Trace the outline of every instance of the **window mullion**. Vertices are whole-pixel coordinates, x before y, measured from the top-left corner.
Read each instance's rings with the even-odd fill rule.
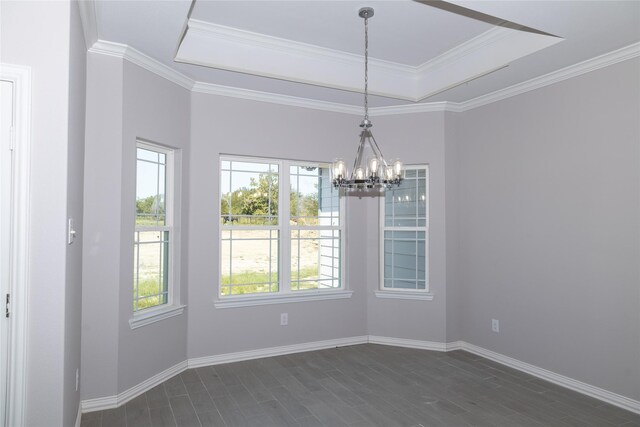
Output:
[[[280,161],[279,164],[280,176],[279,176],[278,219],[280,233],[279,238],[279,247],[280,251],[279,258],[279,292],[284,293],[291,293],[291,238],[290,215],[290,164],[286,161]]]

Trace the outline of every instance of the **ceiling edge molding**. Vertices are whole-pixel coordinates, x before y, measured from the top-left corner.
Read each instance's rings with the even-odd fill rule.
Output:
[[[363,113],[362,107],[345,104],[310,99],[266,92],[220,85],[200,82],[196,82],[191,90],[194,92],[215,95],[276,104],[326,111],[358,115]]]
[[[95,0],[84,0],[77,2],[78,6],[85,40],[86,48],[89,49],[98,41],[98,37],[97,18]]]
[[[210,37],[235,42],[253,47],[258,46],[279,51],[288,54],[298,54],[309,57],[324,57],[361,68],[364,61],[363,55],[333,49],[311,44],[253,32],[194,19],[188,19],[188,30],[193,30]],[[415,74],[418,67],[374,58],[369,58],[370,66],[388,71]]]
[[[424,77],[432,70],[459,60],[470,53],[478,49],[485,47],[512,35],[514,31],[499,27],[495,27],[480,34],[460,44],[430,60],[415,67],[415,73]]]
[[[277,104],[326,111],[358,115],[362,114],[362,107],[266,92],[200,82],[196,82],[185,75],[127,45],[101,40],[97,40],[89,50],[89,52],[122,58],[142,67],[155,74],[194,92]],[[453,102],[420,103],[385,107],[373,107],[369,109],[370,116],[380,116],[441,111],[463,112],[540,88],[605,67],[640,56],[640,42],[639,42],[599,56],[494,92],[470,100],[457,103]]]
[[[375,117],[393,115],[417,113],[438,112],[448,111],[451,112],[460,112],[461,110],[458,103],[444,102],[435,102],[431,103],[423,103],[383,107],[373,107],[369,109],[370,116]]]
[[[640,42],[627,46],[581,62],[526,81],[458,104],[461,111],[466,111],[537,89],[574,77],[640,56]]]
[[[98,40],[89,50],[89,52],[113,56],[125,59],[134,64],[139,66],[184,88],[190,90],[194,84],[194,80],[162,63],[127,45],[103,40]]]

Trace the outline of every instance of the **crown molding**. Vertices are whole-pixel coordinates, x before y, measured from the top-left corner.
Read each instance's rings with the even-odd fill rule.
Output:
[[[499,41],[511,35],[513,31],[500,27],[495,27],[484,32],[473,38],[462,43],[434,58],[416,67],[416,73],[427,73],[444,65],[461,59],[465,56],[477,50]]]
[[[98,35],[97,18],[95,2],[94,0],[85,0],[77,2],[79,10],[85,40],[86,48],[90,49],[98,39]]]
[[[640,42],[638,42],[610,52],[552,72],[506,88],[466,101],[457,104],[460,111],[466,111],[518,95],[553,84],[624,61],[640,56]]]
[[[255,48],[257,46],[289,54],[304,55],[310,57],[325,57],[348,64],[353,65],[361,69],[364,63],[364,56],[297,41],[272,36],[194,19],[188,19],[188,29],[211,37],[235,42]],[[393,72],[416,73],[418,67],[373,58],[369,58],[370,67]]]
[[[260,76],[356,92],[362,92],[362,65],[365,59],[361,55],[193,19],[188,19],[186,30],[175,55],[175,61],[190,64]],[[505,67],[513,61],[561,42],[563,38],[542,34],[518,31],[509,28],[497,27],[484,32],[429,61],[416,66],[371,58],[369,62],[371,94],[392,98],[416,102],[460,84]]]
[[[189,19],[185,33],[180,43],[174,59],[178,62],[266,77],[362,93],[362,69],[364,62],[364,57],[360,55],[323,47],[197,20]],[[371,86],[376,88],[371,94],[416,102],[415,92],[416,84],[416,67],[377,59],[369,58],[369,65]]]
[[[259,91],[195,81],[181,73],[127,45],[102,40],[98,40],[89,50],[89,52],[123,58],[185,88],[194,92],[304,108],[356,115],[362,114],[362,107],[346,104],[323,101],[268,92]],[[421,103],[383,107],[373,107],[369,109],[371,116],[381,116],[445,111],[450,112],[463,112],[524,93],[640,56],[640,42],[639,42],[599,56],[497,91],[462,102],[443,102]]]
[[[326,111],[358,115],[362,114],[362,107],[345,104],[316,100],[273,93],[233,87],[201,82],[197,82],[193,85],[192,92],[201,93],[242,99],[305,108]]]
[[[457,103],[445,102],[434,102],[432,103],[422,103],[382,107],[374,107],[369,109],[369,115],[373,117],[418,113],[441,112],[445,111],[454,112],[459,112],[460,110]]]
[[[101,40],[97,40],[89,50],[89,52],[122,58],[151,72],[189,90],[191,90],[195,82],[193,79],[150,57],[136,49],[124,44]]]

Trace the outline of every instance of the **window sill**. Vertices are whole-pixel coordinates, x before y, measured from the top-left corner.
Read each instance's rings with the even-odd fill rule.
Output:
[[[406,291],[398,291],[380,290],[375,291],[375,296],[378,298],[394,299],[413,300],[425,300],[429,301],[433,300],[434,296],[433,294],[424,292]]]
[[[351,298],[353,291],[347,290],[340,290],[338,291],[328,291],[312,292],[306,291],[298,293],[279,295],[269,295],[247,296],[227,297],[220,299],[214,300],[214,304],[215,308],[233,308],[253,306],[299,302],[325,300],[342,299]]]
[[[135,329],[172,317],[182,314],[186,305],[180,305],[178,306],[169,306],[156,309],[152,309],[149,311],[144,311],[140,313],[137,313],[129,320],[130,328]]]

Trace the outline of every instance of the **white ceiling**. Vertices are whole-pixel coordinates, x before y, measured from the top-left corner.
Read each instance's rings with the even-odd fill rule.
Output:
[[[411,105],[406,99],[417,99],[408,87],[393,86],[393,81],[402,78],[394,74],[381,75],[375,68],[377,62],[402,67],[416,67],[434,60],[492,29],[494,25],[409,0],[373,1],[226,1],[195,0],[190,16],[191,1],[98,1],[96,7],[98,38],[128,45],[197,81],[305,98],[355,105],[362,104],[362,83],[363,23],[356,13],[362,5],[374,7],[375,15],[369,22],[372,93],[382,93],[391,97],[372,96],[370,106]],[[495,51],[475,51],[456,56],[453,68],[440,70],[442,75],[426,74],[425,79],[433,84],[422,92],[427,94],[482,74],[479,70],[489,71],[508,61],[510,66],[424,99],[420,102],[452,101],[462,102],[508,87],[640,41],[640,1],[452,1],[457,5],[558,36],[557,41],[536,43],[541,46],[527,49],[526,43],[519,45],[514,40],[532,34],[506,33],[512,45],[499,49],[512,51],[507,57]],[[350,69],[341,69],[338,63],[305,61],[293,56],[279,58],[276,50],[264,50],[265,41],[277,40],[277,47],[301,44],[345,55],[353,62]],[[184,52],[193,33],[187,24],[189,19],[210,24],[217,32],[211,45],[200,43],[200,53],[191,48],[189,59],[218,68],[174,62],[175,54]],[[291,57],[292,64],[278,69],[275,63],[283,64]],[[244,34],[249,34],[238,45],[230,44]],[[290,51],[285,49],[281,54],[288,55]]]

